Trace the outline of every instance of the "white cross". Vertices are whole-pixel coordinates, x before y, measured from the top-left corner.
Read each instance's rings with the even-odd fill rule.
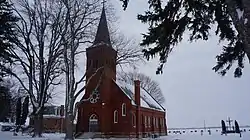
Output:
[[[108,2],[105,0],[102,1],[103,7],[105,6],[105,2]]]
[[[229,128],[231,129],[231,122],[234,121],[230,119],[230,116],[226,122],[230,123],[229,124]]]

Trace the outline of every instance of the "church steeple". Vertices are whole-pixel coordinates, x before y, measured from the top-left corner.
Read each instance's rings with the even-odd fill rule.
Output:
[[[108,27],[106,16],[105,12],[104,1],[103,3],[103,7],[100,20],[96,34],[95,39],[93,45],[96,45],[100,43],[104,43],[110,46],[111,44],[109,32]]]
[[[117,54],[116,50],[112,47],[109,33],[106,16],[104,6],[103,4],[103,7],[100,20],[96,34],[96,36],[94,42],[91,47],[89,47],[86,49],[87,61],[86,69],[87,73],[86,80],[89,79],[94,72],[99,68],[101,67],[105,67],[105,75],[115,80],[116,78],[116,62]],[[93,83],[94,86],[96,84],[94,80]]]

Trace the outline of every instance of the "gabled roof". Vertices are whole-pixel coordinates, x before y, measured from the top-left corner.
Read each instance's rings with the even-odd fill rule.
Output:
[[[151,95],[145,90],[141,88],[140,87],[140,92],[141,100],[140,98],[141,106],[142,107],[165,112],[165,110]],[[112,80],[116,83],[116,84],[123,92],[131,101],[132,106],[133,105],[136,105],[133,97],[134,95],[134,86],[125,82]]]

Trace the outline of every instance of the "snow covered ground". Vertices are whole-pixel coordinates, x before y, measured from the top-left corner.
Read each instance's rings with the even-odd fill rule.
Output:
[[[178,134],[171,134],[168,136],[167,136],[155,139],[158,140],[250,140],[250,132],[244,132],[242,133],[242,137],[240,138],[238,134],[231,134],[227,136],[222,135],[221,136],[219,132],[212,132],[212,135],[204,134],[202,137],[201,134],[197,132],[198,133],[194,133]],[[42,138],[30,138],[32,137],[25,135],[23,136],[22,137],[20,133],[19,136],[13,136],[13,133],[11,132],[1,132],[0,130],[0,140],[63,140],[64,134],[44,134],[44,137]],[[126,139],[118,139],[121,140],[128,140]],[[149,139],[143,139],[146,140],[151,140]],[[115,140],[114,138],[111,140]],[[97,138],[96,140],[98,140]]]
[[[166,140],[249,140],[250,138],[250,133],[242,133],[242,137],[239,136],[239,134],[228,134],[227,136],[223,135],[220,135],[220,133],[215,133],[211,135],[206,134],[202,136],[201,137],[200,133],[192,134],[188,133],[190,134],[174,135],[175,134],[171,135],[170,134],[167,138],[166,136]]]
[[[19,136],[13,136],[13,132],[1,132],[0,130],[0,140],[63,140],[64,136],[63,134],[43,134],[44,137],[42,138],[33,138],[30,136],[25,134],[22,136],[20,132],[18,135]]]

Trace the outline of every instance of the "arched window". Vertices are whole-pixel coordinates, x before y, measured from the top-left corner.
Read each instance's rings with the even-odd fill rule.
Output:
[[[99,128],[98,122],[98,118],[96,114],[92,114],[89,118],[89,132],[98,132]]]
[[[158,126],[162,127],[162,118],[160,118],[159,121],[160,121],[160,125]]]
[[[98,68],[98,60],[95,60],[94,68]]]
[[[134,113],[132,113],[132,125],[135,129],[136,125],[136,117]]]
[[[162,127],[166,126],[165,125],[165,119],[163,117],[162,121],[163,125],[162,123]]]
[[[92,114],[89,119],[90,120],[92,120],[97,121],[97,117],[96,114]]]
[[[156,128],[158,128],[158,118],[156,118]]]
[[[153,125],[155,128],[155,117],[153,117]]]
[[[151,127],[150,120],[150,116],[148,116],[148,126]]]
[[[140,122],[142,126],[143,124],[143,115],[141,115],[141,119]]]
[[[124,102],[122,105],[122,116],[126,116],[126,104]]]
[[[93,60],[89,60],[88,66],[91,67],[92,67],[93,64],[92,63]]]
[[[118,111],[116,109],[114,112],[114,123],[118,123]]]

